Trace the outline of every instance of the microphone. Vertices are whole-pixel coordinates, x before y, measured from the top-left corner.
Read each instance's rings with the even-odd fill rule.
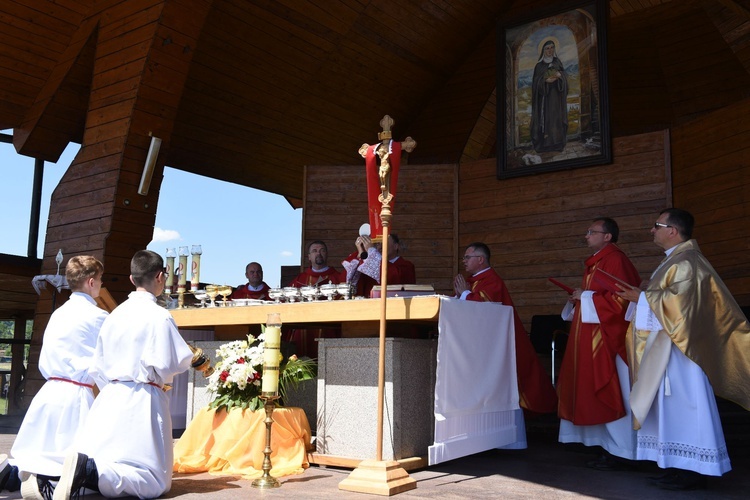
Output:
[[[368,257],[368,253],[367,251],[363,251],[360,255],[361,260],[362,259],[366,259]]]

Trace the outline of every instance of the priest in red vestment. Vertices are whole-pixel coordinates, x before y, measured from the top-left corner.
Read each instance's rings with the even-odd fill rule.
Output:
[[[328,253],[326,243],[317,239],[308,245],[308,258],[311,265],[307,268],[294,279],[290,285],[299,288],[306,286],[313,286],[331,283],[336,284],[345,282],[346,274],[327,264]],[[332,328],[301,329],[292,329],[290,333],[290,341],[296,344],[296,354],[301,357],[306,356],[312,358],[317,358],[318,349],[316,339],[321,337],[330,338],[340,337],[340,328]]]
[[[355,243],[357,250],[349,255],[342,263],[347,273],[347,281],[356,284],[356,296],[369,297],[372,288],[380,283],[381,275],[382,249],[380,244],[374,244],[369,236],[359,236]],[[390,233],[388,239],[388,256],[387,285],[402,284],[416,284],[416,276],[414,264],[400,256],[400,238],[394,233]]]
[[[611,455],[627,459],[635,459],[635,434],[632,429],[628,402],[630,390],[625,339],[628,323],[625,319],[628,301],[617,295],[618,289],[614,284],[618,279],[632,286],[639,286],[640,276],[633,264],[616,244],[619,236],[619,227],[612,218],[599,218],[592,221],[585,236],[588,247],[595,253],[585,261],[585,272],[581,288],[574,290],[563,314],[564,319],[571,319],[569,311],[573,309],[570,333],[562,363],[557,387],[559,400],[558,414],[561,419],[559,441],[565,443],[577,442],[590,446],[600,446]],[[605,453],[598,460],[587,463],[589,467],[605,470],[619,469],[621,464]]]
[[[520,405],[526,415],[542,414],[554,412],[557,407],[557,397],[549,375],[542,366],[520,319],[514,307],[514,319],[517,375]],[[513,307],[512,299],[502,279],[490,265],[490,251],[486,244],[477,241],[467,247],[463,260],[465,269],[470,275],[469,279],[459,274],[454,280],[454,289],[458,297],[463,300],[498,302]]]
[[[317,239],[308,246],[308,258],[311,266],[307,268],[295,278],[291,285],[298,288],[305,286],[310,286],[321,285],[330,283],[335,284],[345,282],[346,274],[327,264],[328,253],[326,243]]]
[[[231,293],[231,299],[244,299],[269,300],[268,294],[269,286],[263,280],[263,273],[262,266],[256,262],[252,262],[246,265],[245,275],[248,281],[247,283],[239,286]]]

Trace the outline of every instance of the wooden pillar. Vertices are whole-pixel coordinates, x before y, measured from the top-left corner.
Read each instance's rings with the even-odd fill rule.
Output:
[[[213,2],[187,2],[183,0],[165,0],[145,11],[140,2],[112,1],[100,11],[92,11],[83,24],[95,26],[89,44],[81,44],[81,51],[94,44],[91,72],[91,83],[81,149],[56,188],[52,197],[41,273],[56,269],[54,258],[59,248],[67,258],[88,253],[101,260],[105,267],[105,286],[119,304],[132,289],[129,279],[129,262],[135,252],[146,247],[152,238],[163,168],[169,153],[170,139],[185,82],[204,22]],[[139,194],[138,190],[152,136],[162,139],[148,193]],[[51,310],[49,302],[40,301],[37,307],[33,335],[34,343],[40,343]],[[41,123],[45,108],[39,107],[40,116],[24,120],[30,124]],[[35,366],[39,355],[37,350],[29,366]],[[37,372],[28,374],[29,378],[42,379]],[[34,130],[27,130],[24,135],[30,138]]]

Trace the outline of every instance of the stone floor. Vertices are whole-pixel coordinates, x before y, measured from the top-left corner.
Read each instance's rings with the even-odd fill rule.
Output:
[[[671,492],[658,489],[649,483],[648,476],[660,473],[659,469],[651,462],[638,462],[632,471],[603,472],[587,468],[584,463],[593,457],[593,450],[577,445],[562,445],[556,442],[554,421],[528,425],[529,448],[525,450],[492,450],[409,473],[417,484],[416,489],[395,495],[400,498],[451,499],[478,499],[499,498],[536,500],[582,498],[627,499],[639,498],[680,499],[746,499],[750,490],[750,451],[730,447],[733,470],[720,478],[709,478],[708,489],[688,492]],[[190,475],[178,474],[174,476],[172,490],[164,497],[183,500],[253,498],[350,499],[378,498],[378,496],[339,490],[339,483],[349,476],[350,470],[338,468],[312,466],[302,474],[280,478],[281,488],[261,490],[252,487],[250,481],[234,476],[212,476],[206,473]],[[0,416],[0,453],[8,453],[15,438],[17,425]],[[2,492],[0,498],[21,498],[19,493]]]

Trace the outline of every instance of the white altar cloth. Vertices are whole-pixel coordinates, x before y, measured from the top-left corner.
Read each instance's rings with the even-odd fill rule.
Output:
[[[429,447],[429,466],[494,448],[526,448],[525,428],[517,387],[513,308],[497,303],[464,301],[443,296],[440,307],[435,396],[435,443]]]
[[[32,280],[32,285],[38,295],[41,294],[41,290],[46,288],[47,283],[51,284],[60,292],[64,289],[69,289],[65,274],[64,276],[59,274],[53,275],[48,274],[46,275],[37,275]]]

